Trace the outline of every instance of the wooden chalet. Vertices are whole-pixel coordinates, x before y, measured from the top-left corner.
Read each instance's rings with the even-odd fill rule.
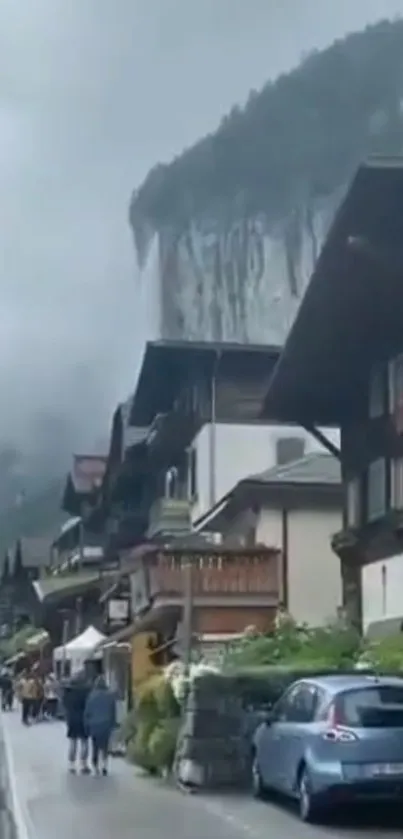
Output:
[[[115,412],[106,477],[106,503],[109,521],[107,525],[111,546],[122,550],[162,533],[181,532],[189,529],[191,521],[193,459],[192,440],[206,422],[224,422],[247,423],[259,421],[264,395],[279,352],[277,348],[248,345],[161,341],[147,344],[136,390],[132,398]]]
[[[91,515],[84,520],[80,517],[72,517],[63,524],[58,534],[52,542],[52,569],[72,570],[76,567],[95,569],[101,567],[104,555],[103,534],[101,528],[90,529]]]
[[[281,421],[298,423],[310,429],[318,425],[339,426],[341,430],[340,453],[344,491],[344,513],[342,530],[333,537],[333,547],[341,560],[345,607],[351,619],[366,630],[374,623],[392,620],[402,625],[403,607],[400,594],[403,583],[403,398],[403,160],[374,158],[359,167],[327,238],[300,309],[272,378],[264,408]]]

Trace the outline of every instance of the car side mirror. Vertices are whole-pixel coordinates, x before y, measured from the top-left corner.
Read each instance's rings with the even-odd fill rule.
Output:
[[[269,711],[265,714],[264,721],[266,726],[269,727],[272,725],[273,720],[273,716],[271,711]]]

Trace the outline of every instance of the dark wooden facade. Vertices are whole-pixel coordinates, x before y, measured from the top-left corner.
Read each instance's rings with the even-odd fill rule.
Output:
[[[403,170],[402,161],[374,159],[360,167],[330,231],[300,310],[272,379],[264,407],[281,420],[298,422],[310,429],[320,424],[339,426],[341,431],[340,452],[344,492],[344,521],[342,531],[334,536],[332,544],[341,560],[345,608],[352,620],[361,626],[362,614],[362,591],[361,570],[365,565],[403,553],[403,360],[399,354],[403,351],[403,252],[401,248],[403,233]]]

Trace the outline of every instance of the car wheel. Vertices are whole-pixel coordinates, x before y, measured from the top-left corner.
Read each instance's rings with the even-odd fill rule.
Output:
[[[252,764],[252,786],[253,796],[257,799],[263,799],[265,795],[265,789],[264,785],[262,781],[260,770],[256,756],[254,756]]]
[[[309,823],[313,823],[316,821],[318,814],[318,809],[317,802],[312,792],[312,790],[308,770],[304,767],[299,777],[298,786],[299,814],[302,821]]]

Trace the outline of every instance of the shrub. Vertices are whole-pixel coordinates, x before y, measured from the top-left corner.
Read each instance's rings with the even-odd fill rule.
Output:
[[[179,706],[175,699],[171,687],[162,674],[155,674],[145,681],[140,687],[137,693],[135,710],[128,715],[122,727],[122,733],[126,740],[128,758],[147,771],[151,773],[161,772],[171,767],[175,752],[177,735],[179,724]]]
[[[361,659],[362,662],[367,663],[378,671],[385,673],[392,673],[396,674],[403,673],[403,633],[390,636],[374,641],[367,642],[366,647]]]
[[[245,637],[228,651],[223,664],[227,670],[242,667],[252,667],[277,664],[297,667],[312,666],[319,668],[325,667],[340,668],[351,667],[358,659],[362,649],[359,634],[351,627],[341,622],[330,624],[326,627],[312,628],[305,625],[297,625],[291,618],[282,622],[275,631],[265,636],[253,637]]]
[[[155,765],[160,770],[171,770],[174,761],[176,746],[180,722],[178,718],[164,720],[154,728],[150,735],[148,743],[148,752],[151,763]]]

